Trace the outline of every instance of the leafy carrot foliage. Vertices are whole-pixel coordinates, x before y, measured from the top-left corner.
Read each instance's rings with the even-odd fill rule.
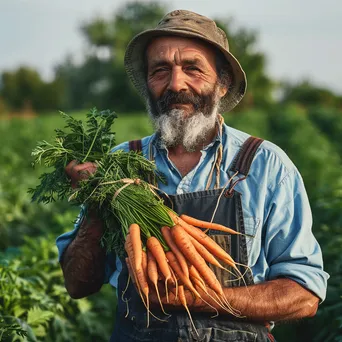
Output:
[[[34,159],[33,166],[41,164],[53,169],[48,173],[43,173],[40,177],[40,184],[34,189],[29,189],[33,201],[47,203],[67,198],[74,204],[97,209],[100,216],[105,223],[105,231],[102,242],[108,251],[114,251],[120,255],[124,254],[123,242],[131,223],[139,223],[145,240],[152,235],[157,237],[164,244],[159,228],[164,225],[171,225],[172,221],[163,202],[155,190],[147,180],[154,179],[164,181],[163,176],[157,172],[154,162],[146,159],[140,152],[117,150],[113,151],[115,144],[115,134],[111,129],[117,114],[108,110],[100,112],[93,108],[87,115],[86,124],[80,120],[76,120],[67,114],[61,113],[66,122],[65,130],[56,129],[56,136],[54,142],[40,141],[32,153]],[[80,182],[77,189],[72,189],[70,182],[65,173],[65,167],[71,160],[76,160],[81,163],[86,162],[95,162],[97,166],[97,171],[87,179]]]

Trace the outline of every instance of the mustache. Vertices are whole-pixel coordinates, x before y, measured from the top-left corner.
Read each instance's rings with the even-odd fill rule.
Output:
[[[169,109],[171,105],[176,104],[192,104],[195,111],[199,110],[206,105],[208,101],[207,96],[200,95],[190,92],[175,92],[168,90],[156,101],[157,108],[160,113],[165,112]]]

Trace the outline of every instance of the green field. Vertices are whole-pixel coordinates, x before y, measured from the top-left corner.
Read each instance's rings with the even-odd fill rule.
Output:
[[[3,269],[0,264],[0,291],[4,299],[0,299],[0,341],[10,341],[11,337],[5,334],[1,337],[1,328],[19,322],[24,329],[28,328],[30,338],[34,341],[34,336],[41,341],[107,341],[114,322],[115,306],[115,292],[109,285],[105,285],[100,293],[88,299],[76,301],[69,298],[64,288],[62,274],[58,264],[55,238],[62,233],[71,229],[80,208],[73,208],[67,203],[55,203],[51,205],[40,205],[31,202],[30,196],[27,192],[28,188],[38,185],[38,176],[44,171],[44,167],[31,168],[31,152],[39,140],[52,140],[55,135],[54,128],[63,128],[65,123],[59,113],[55,115],[48,115],[25,119],[0,120],[1,167],[0,172],[0,251]],[[116,133],[117,144],[127,139],[135,139],[151,133],[152,129],[147,116],[137,114],[119,115],[113,129]],[[85,112],[71,113],[76,119],[85,119]]]
[[[31,202],[27,189],[37,185],[39,176],[44,169],[31,167],[31,151],[39,140],[51,140],[54,136],[54,129],[64,127],[63,119],[57,114],[27,119],[0,120],[0,219],[0,294],[0,341],[12,341],[15,335],[18,341],[107,341],[114,322],[115,300],[115,291],[106,285],[100,293],[89,298],[76,301],[69,298],[63,285],[63,277],[57,261],[57,252],[54,241],[58,235],[71,229],[79,209],[70,207],[68,203],[56,203],[48,205],[40,205]],[[342,244],[342,143],[342,113],[325,109],[306,110],[297,107],[273,108],[270,112],[253,111],[225,116],[226,122],[234,127],[272,141],[284,149],[295,163],[303,176],[308,192],[314,215],[314,232],[322,247],[327,271],[331,274],[327,300],[322,304],[316,317],[299,323],[276,327],[275,334],[279,341],[342,341],[342,257],[340,252]],[[143,114],[119,114],[113,129],[116,133],[116,142],[139,138],[151,133],[152,129],[147,116]],[[19,328],[28,331],[29,340],[14,334]],[[76,118],[84,118],[85,112],[73,113]]]

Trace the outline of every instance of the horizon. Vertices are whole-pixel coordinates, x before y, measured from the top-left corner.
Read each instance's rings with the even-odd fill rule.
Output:
[[[291,83],[299,83],[304,80],[308,80],[316,86],[329,89],[337,94],[342,94],[342,81],[336,68],[342,57],[341,40],[342,25],[339,13],[342,13],[342,3],[335,0],[326,0],[323,6],[319,0],[312,1],[303,0],[299,3],[294,0],[274,2],[267,0],[261,0],[256,4],[250,0],[237,3],[225,3],[221,1],[172,1],[163,0],[158,2],[167,6],[170,11],[176,9],[189,9],[214,19],[221,18],[226,19],[233,17],[233,27],[257,31],[257,40],[256,49],[265,55],[267,60],[266,71],[274,81],[287,81]],[[81,24],[97,17],[109,17],[128,1],[119,0],[115,3],[111,0],[101,0],[100,4],[95,0],[74,0],[71,4],[66,0],[61,0],[57,3],[47,3],[43,0],[3,0],[0,4],[0,41],[5,48],[0,57],[0,72],[16,70],[19,66],[28,66],[38,71],[44,80],[51,80],[54,75],[54,67],[63,62],[68,54],[74,56],[76,60],[82,60],[86,46],[80,31]]]

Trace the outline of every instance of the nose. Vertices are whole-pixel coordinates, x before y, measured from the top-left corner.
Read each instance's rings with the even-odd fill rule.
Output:
[[[182,69],[182,68],[177,66],[173,68],[171,74],[169,83],[168,88],[168,90],[170,90],[176,93],[181,92],[179,91],[184,91],[188,90],[188,86],[187,86],[185,78],[186,76]]]

